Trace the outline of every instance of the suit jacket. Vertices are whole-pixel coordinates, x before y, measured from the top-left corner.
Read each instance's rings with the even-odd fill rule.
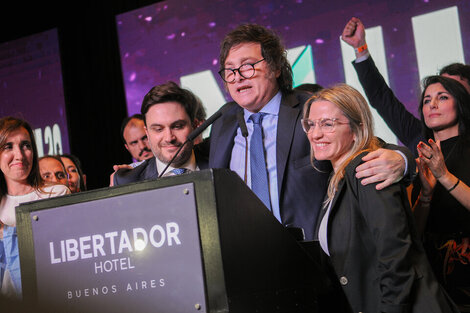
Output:
[[[370,104],[376,109],[387,124],[401,142],[417,157],[417,144],[421,141],[425,141],[421,121],[408,111],[403,103],[398,100],[378,70],[371,56],[360,63],[352,62],[358,76],[360,82],[366,94]]]
[[[362,162],[361,158],[367,153],[363,153],[354,159],[346,168],[345,176],[339,185],[331,206],[327,230],[328,246],[331,262],[345,294],[354,312],[459,312],[454,304],[436,281],[421,244],[417,237],[405,190],[403,184],[395,184],[378,192],[373,185],[363,186],[355,176],[355,168]]]
[[[277,130],[276,149],[276,158],[280,212],[282,223],[286,226],[303,228],[306,240],[312,240],[316,223],[316,219],[326,190],[327,182],[331,166],[329,162],[318,162],[318,167],[325,172],[319,172],[312,167],[310,160],[310,145],[306,136],[302,129],[300,121],[302,114],[303,105],[310,95],[299,92],[295,92],[291,94],[283,94],[280,107]],[[209,168],[229,168],[234,139],[238,126],[237,113],[243,109],[234,102],[230,102],[222,109],[224,113],[211,127],[210,143]]]
[[[159,174],[158,174],[155,157],[145,160],[142,164],[132,169],[121,169],[116,172],[114,176],[114,186],[147,180],[157,179]],[[200,170],[208,168],[208,158],[206,149],[206,145],[198,145],[193,148],[195,155],[197,164]]]

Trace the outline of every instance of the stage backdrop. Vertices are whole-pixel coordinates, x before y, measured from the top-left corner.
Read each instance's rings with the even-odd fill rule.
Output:
[[[470,50],[470,15],[470,1],[448,0],[356,0],[311,1],[303,0],[192,0],[194,1],[174,0],[162,2],[116,16],[124,81],[129,115],[139,112],[142,99],[152,86],[172,80],[196,93],[203,100],[209,115],[215,111],[230,98],[217,74],[219,45],[225,34],[241,23],[258,23],[274,30],[282,37],[288,50],[288,58],[293,66],[295,85],[307,82],[315,82],[325,86],[345,81],[361,90],[355,73],[350,63],[354,58],[353,49],[341,42],[339,37],[347,21],[354,16],[361,18],[367,29],[367,37],[370,50],[380,70],[396,94],[413,114],[417,114],[417,106],[420,93],[420,81],[424,76],[437,73],[438,69],[451,62],[468,62]],[[374,111],[377,134],[388,142],[396,142],[396,138]]]
[[[45,32],[0,44],[0,117],[12,115],[26,120],[33,128],[38,148],[39,156],[56,154],[69,153],[69,146],[67,122],[66,116],[57,30],[53,29]]]

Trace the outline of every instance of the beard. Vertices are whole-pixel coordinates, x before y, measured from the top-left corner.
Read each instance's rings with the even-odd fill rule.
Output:
[[[178,154],[171,164],[171,166],[175,167],[176,168],[180,167],[187,162],[190,158],[192,154],[193,144],[194,146],[193,142],[188,142],[179,152]],[[154,155],[162,162],[168,164],[174,156],[174,154],[169,157],[167,157],[160,151],[159,151]],[[179,143],[179,147],[184,143]]]

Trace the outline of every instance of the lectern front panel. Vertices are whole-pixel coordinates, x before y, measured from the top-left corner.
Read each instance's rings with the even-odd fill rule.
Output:
[[[31,212],[30,216],[34,241],[34,251],[37,280],[37,297],[40,304],[62,308],[69,312],[206,312],[206,306],[203,270],[196,206],[193,183],[138,192],[102,199]]]

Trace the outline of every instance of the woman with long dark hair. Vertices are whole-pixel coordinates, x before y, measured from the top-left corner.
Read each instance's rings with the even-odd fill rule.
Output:
[[[12,117],[0,118],[0,239],[0,292],[4,297],[21,298],[22,291],[21,286],[20,265],[16,227],[15,209],[19,204],[66,194],[71,192],[66,186],[57,184],[46,185],[40,175],[38,161],[38,154],[32,130],[28,123],[23,120]]]
[[[419,157],[418,162],[421,190],[414,211],[419,232],[423,235],[423,239],[427,253],[435,273],[455,301],[462,306],[462,311],[466,305],[470,306],[470,169],[469,165],[470,155],[470,95],[462,85],[455,80],[441,76],[431,76],[423,79],[423,90],[419,108],[424,135],[429,140],[418,144]]]

